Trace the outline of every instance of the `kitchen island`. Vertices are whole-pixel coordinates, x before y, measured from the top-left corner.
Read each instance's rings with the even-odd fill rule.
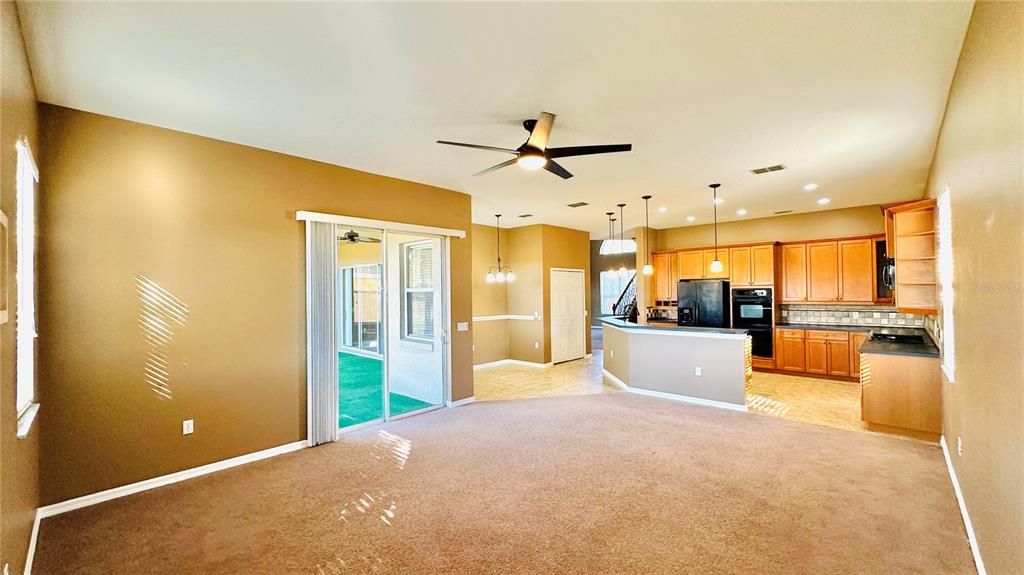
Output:
[[[746,412],[745,397],[746,385],[751,373],[750,339],[746,330],[738,329],[690,327],[661,324],[637,324],[618,318],[607,317],[600,320],[603,324],[604,372],[614,383],[631,392]]]

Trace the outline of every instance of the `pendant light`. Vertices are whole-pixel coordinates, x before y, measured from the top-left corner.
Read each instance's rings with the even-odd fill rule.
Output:
[[[608,241],[612,242],[609,246],[614,246],[614,223],[615,219],[613,218],[614,212],[607,212],[606,214],[608,217]],[[610,250],[609,249],[610,253],[615,253],[615,250]],[[608,270],[611,271],[615,271],[613,267]]]
[[[496,241],[497,263],[496,267],[489,268],[485,281],[491,283],[515,282],[516,277],[509,266],[502,267],[500,255],[500,214],[496,214]]]
[[[653,197],[650,195],[646,195],[641,197],[645,203],[645,221],[644,244],[644,258],[645,264],[642,271],[643,275],[648,276],[653,275],[653,268],[649,261],[650,256],[648,239],[650,230],[649,225],[649,200]]]
[[[616,205],[620,208],[620,216],[619,220],[620,230],[619,253],[624,253],[624,221],[623,208],[627,204],[621,203]],[[618,272],[620,276],[624,277],[627,275],[628,271],[623,261],[620,265]]]
[[[723,271],[724,267],[721,261],[719,260],[717,250],[717,189],[720,187],[721,183],[713,183],[708,186],[713,190],[714,222],[714,236],[715,256],[709,267],[710,271],[714,273],[719,273]]]

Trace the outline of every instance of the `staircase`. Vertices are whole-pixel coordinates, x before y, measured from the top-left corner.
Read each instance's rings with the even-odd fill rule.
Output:
[[[617,301],[613,306],[613,315],[635,323],[638,318],[638,313],[636,293],[637,288],[636,281],[636,276],[634,275],[629,282]]]

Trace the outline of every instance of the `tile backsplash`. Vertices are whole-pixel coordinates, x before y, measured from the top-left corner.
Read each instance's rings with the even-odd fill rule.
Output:
[[[776,323],[841,325],[848,326],[899,327],[923,329],[927,328],[925,316],[912,314],[898,313],[895,307],[875,306],[868,307],[801,304],[782,304],[780,312],[781,316]]]

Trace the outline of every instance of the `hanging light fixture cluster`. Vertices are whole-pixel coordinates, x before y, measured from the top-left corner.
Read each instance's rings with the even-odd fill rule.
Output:
[[[649,223],[649,200],[653,197],[650,195],[641,196],[645,203],[645,220],[644,243],[644,252],[643,250],[645,264],[642,270],[643,275],[648,276],[653,275],[653,267],[650,262],[649,240],[648,239],[650,230]]]
[[[709,185],[713,192],[714,220],[714,238],[715,256],[709,267],[710,271],[714,273],[719,273],[723,271],[724,266],[718,257],[717,248],[717,207],[718,203],[717,199],[717,189],[722,185],[719,183],[713,183]]]
[[[501,263],[500,250],[500,214],[496,214],[496,236],[497,266],[489,268],[485,281],[489,283],[515,282],[516,277],[509,266],[503,267]]]

